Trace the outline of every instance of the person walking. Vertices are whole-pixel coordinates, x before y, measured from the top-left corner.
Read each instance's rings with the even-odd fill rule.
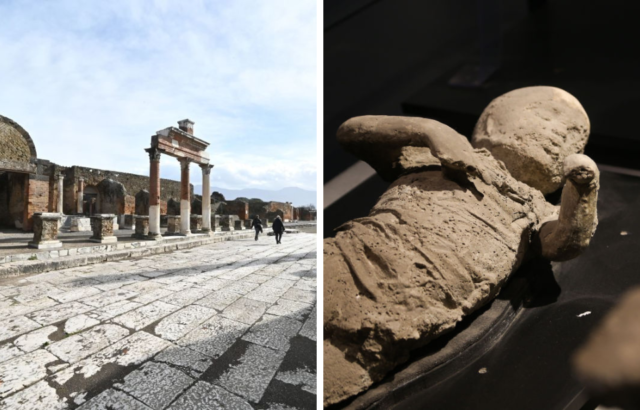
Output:
[[[263,232],[262,222],[256,214],[253,219],[251,227],[254,229],[255,229],[256,234],[255,235],[255,239],[257,242],[259,235],[259,233]]]
[[[281,244],[281,240],[283,233],[285,230],[284,224],[280,216],[278,214],[273,222],[272,227],[272,228],[275,234],[277,244]]]

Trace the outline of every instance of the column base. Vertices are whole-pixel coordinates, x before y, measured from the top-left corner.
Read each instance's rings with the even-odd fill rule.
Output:
[[[53,249],[62,247],[62,243],[58,240],[50,240],[52,241],[31,242],[27,243],[29,248],[42,249]]]
[[[180,232],[173,235],[180,236],[185,236],[185,237],[189,236],[193,236],[193,233],[189,230],[190,231]]]
[[[146,239],[158,241],[162,241],[163,240],[163,236],[159,233],[152,233],[150,232]]]
[[[105,237],[100,239],[90,238],[89,241],[92,242],[104,244],[113,243],[117,243],[117,237],[113,236],[108,236],[110,237]]]

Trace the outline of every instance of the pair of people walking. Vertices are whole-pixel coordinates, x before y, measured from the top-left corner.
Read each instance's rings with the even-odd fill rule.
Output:
[[[281,244],[281,239],[283,234],[285,230],[284,224],[280,216],[278,214],[272,224],[272,228],[274,232],[277,244]],[[263,224],[259,217],[255,216],[252,222],[252,228],[256,230],[255,240],[258,241],[259,233],[263,233]]]

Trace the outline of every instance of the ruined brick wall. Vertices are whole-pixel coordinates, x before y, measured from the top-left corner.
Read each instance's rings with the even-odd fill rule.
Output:
[[[241,219],[239,220],[244,220],[249,219],[249,205],[247,202],[239,200],[234,200],[232,201],[226,201],[227,205],[225,206],[227,215],[236,215]]]
[[[268,210],[267,214],[274,213],[279,210],[282,211],[282,217],[284,221],[289,221],[293,219],[293,208],[291,203],[285,203],[273,201],[267,202]]]
[[[31,155],[30,148],[28,143],[20,132],[13,126],[5,122],[0,121],[0,147],[3,147],[0,151],[0,159],[9,161],[24,162],[29,162]]]
[[[136,193],[144,189],[149,190],[149,178],[145,176],[114,171],[93,169],[79,166],[74,166],[67,169],[65,180],[65,191],[68,183],[70,188],[69,195],[74,194],[68,200],[66,193],[64,201],[70,205],[77,202],[78,179],[82,176],[85,180],[85,187],[90,186],[96,186],[105,179],[111,179],[120,183],[125,187],[126,193],[124,203],[124,213],[135,213],[135,204],[130,203],[131,199],[127,200],[127,196],[135,196]],[[180,182],[166,179],[161,179],[161,192],[160,197],[161,213],[166,213],[166,204],[169,199],[174,198],[179,201],[180,197]],[[193,196],[193,185],[190,185],[191,196]]]
[[[316,219],[317,211],[313,210],[310,210],[306,208],[300,208],[299,211],[299,216],[300,216],[299,220],[304,221],[315,221]]]
[[[27,231],[31,231],[33,226],[33,214],[37,212],[48,212],[49,194],[49,181],[45,178],[40,178],[36,179],[29,179],[27,196],[28,198],[28,204],[26,209],[27,217],[25,226],[22,228]]]

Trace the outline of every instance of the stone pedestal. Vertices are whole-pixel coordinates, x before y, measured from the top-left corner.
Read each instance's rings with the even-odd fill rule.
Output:
[[[203,227],[203,217],[200,215],[191,215],[190,218],[190,228],[192,232],[197,231],[201,231]]]
[[[57,238],[59,228],[59,224],[61,216],[59,213],[35,213],[33,216],[33,224],[34,236],[33,241],[28,243],[29,248],[44,249],[50,249],[62,247],[62,243]]]
[[[90,217],[93,235],[90,239],[91,242],[104,243],[113,243],[117,242],[117,237],[114,236],[114,221],[117,217],[113,214],[96,214]]]
[[[135,215],[131,214],[124,214],[122,220],[123,218],[123,224],[122,222],[123,229],[134,229],[135,227]]]
[[[253,220],[252,219],[248,219],[243,221],[244,229],[251,229],[252,224]]]
[[[71,221],[69,230],[72,232],[86,232],[92,230],[90,218],[84,217],[76,217],[71,218]]]
[[[149,235],[149,216],[139,215],[134,215],[135,223],[135,231],[132,237],[140,239],[147,239]]]
[[[221,230],[221,219],[220,215],[212,215],[211,218],[211,228],[212,232],[220,232]]]
[[[246,229],[244,225],[244,221],[238,219],[234,221],[234,226],[235,230],[242,230]]]
[[[180,232],[180,226],[181,228],[180,221],[181,217],[178,215],[168,215],[167,218],[167,229],[166,233],[169,234],[179,234]]]
[[[234,231],[235,229],[235,221],[239,219],[238,216],[234,215],[225,215],[221,217],[221,230],[224,231]]]

